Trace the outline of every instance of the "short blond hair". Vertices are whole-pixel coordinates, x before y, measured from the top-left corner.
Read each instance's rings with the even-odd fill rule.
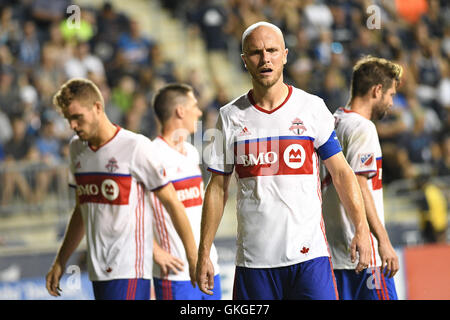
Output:
[[[104,107],[104,101],[101,93],[98,87],[90,80],[82,78],[76,78],[68,80],[66,83],[64,83],[53,98],[53,104],[57,107],[63,110],[67,109],[72,102],[76,100],[82,103],[87,106],[91,106],[97,101],[101,102],[102,107]]]

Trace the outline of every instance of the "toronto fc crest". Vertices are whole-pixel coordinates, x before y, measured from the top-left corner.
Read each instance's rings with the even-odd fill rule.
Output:
[[[110,159],[109,160],[105,167],[106,167],[108,171],[112,173],[113,172],[114,172],[119,168],[117,164],[117,161],[114,157]]]
[[[295,134],[297,135],[301,135],[307,130],[305,126],[304,125],[302,120],[298,118],[295,118],[292,122],[292,124],[289,129],[290,130]]]

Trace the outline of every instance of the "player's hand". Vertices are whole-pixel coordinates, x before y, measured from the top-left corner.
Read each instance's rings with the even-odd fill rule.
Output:
[[[350,250],[351,248],[351,259],[352,263],[356,262],[357,256],[357,251],[359,255],[358,263],[355,269],[356,273],[358,274],[364,270],[368,267],[371,260],[371,247],[369,235],[369,232],[365,230],[356,230],[355,235],[351,243]]]
[[[167,276],[170,272],[177,274],[184,269],[184,265],[183,261],[172,255],[166,251],[156,246],[154,246],[153,257],[155,262],[160,266],[161,270],[163,276]]]
[[[384,275],[390,278],[391,278],[398,272],[399,268],[399,262],[398,257],[394,249],[390,243],[382,243],[380,242],[378,246],[380,256],[381,260],[381,270],[384,270]]]
[[[197,255],[193,256],[195,257],[187,257],[189,266],[189,272],[192,286],[193,286],[194,289],[196,286],[196,273],[197,259]]]
[[[60,296],[60,292],[62,291],[59,286],[60,284],[60,279],[62,276],[64,269],[64,267],[57,261],[55,261],[46,276],[46,287],[50,295],[57,297]]]
[[[209,258],[208,257],[198,260],[197,264],[196,273],[196,279],[200,290],[205,293],[209,295],[213,295],[214,281],[214,268]]]

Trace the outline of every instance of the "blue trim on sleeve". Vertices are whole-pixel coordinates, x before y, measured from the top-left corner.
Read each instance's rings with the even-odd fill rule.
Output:
[[[342,149],[338,139],[334,130],[333,130],[328,140],[323,145],[318,148],[318,153],[321,159],[325,160],[339,152],[343,150]]]
[[[170,181],[168,181],[168,182],[155,188],[150,190],[152,192],[156,191],[166,186],[170,183],[172,182]]]
[[[225,176],[232,174],[234,172],[228,172],[230,173],[225,172],[210,168],[209,166],[207,169],[208,171],[222,175],[226,175]]]

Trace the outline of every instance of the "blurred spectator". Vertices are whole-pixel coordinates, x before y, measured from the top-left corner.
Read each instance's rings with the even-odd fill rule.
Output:
[[[415,112],[414,119],[414,124],[413,129],[406,134],[401,137],[398,142],[400,145],[404,146],[408,153],[408,156],[411,161],[416,164],[428,164],[432,161],[431,147],[432,149],[433,138],[431,134],[425,131],[425,117],[424,113],[419,111],[420,112]]]
[[[220,83],[215,83],[215,94],[213,98],[206,108],[205,112],[203,112],[203,129],[215,128],[216,121],[219,111],[219,109],[225,105],[229,102],[231,98],[224,85]]]
[[[0,145],[3,146],[12,136],[12,129],[10,121],[8,116],[0,109]],[[4,157],[0,158],[3,159],[3,158]]]
[[[212,1],[206,0],[200,0],[196,6],[192,6],[187,18],[189,22],[195,26],[201,33],[206,45],[207,51],[224,50],[227,48],[227,42],[225,30],[225,27],[227,23],[227,16],[225,10],[219,3],[219,1],[213,0]]]
[[[97,22],[97,33],[95,36],[93,43],[93,52],[101,58],[108,67],[116,55],[116,44],[121,34],[129,30],[129,18],[124,14],[117,11],[109,1],[105,1],[102,8],[97,14],[96,20]]]
[[[450,111],[450,61],[442,61],[441,76],[439,83],[437,87],[437,101],[442,108],[448,112]]]
[[[152,62],[148,59],[151,57],[150,52],[151,48],[153,45],[153,41],[146,37],[142,35],[140,29],[139,22],[135,20],[131,20],[129,27],[130,27],[128,32],[125,32],[120,35],[117,45],[119,50],[123,56],[125,62],[132,71],[136,71],[143,66],[148,65]]]
[[[54,50],[54,54],[55,62],[57,67],[62,67],[67,60],[72,56],[73,46],[68,44],[62,35],[59,23],[53,23],[49,28],[49,39],[45,43],[42,49],[43,51],[45,47],[50,47],[53,52]]]
[[[19,114],[12,117],[11,122],[13,134],[10,140],[5,144],[4,149],[5,156],[3,180],[2,182],[3,190],[1,202],[2,206],[10,205],[16,187],[26,202],[30,203],[34,200],[32,188],[27,179],[19,170],[15,169],[15,164],[20,162],[24,163],[37,159],[37,152],[32,137],[26,136],[27,125],[22,116]]]
[[[23,39],[21,39],[19,46],[19,58],[22,64],[27,68],[31,68],[37,65],[39,61],[40,57],[40,43],[37,35],[35,23],[30,20],[25,22],[23,29],[24,31]]]
[[[163,79],[167,83],[176,82],[176,75],[174,63],[166,58],[162,52],[159,44],[154,44],[151,49],[150,53],[151,67],[153,73],[159,78]]]
[[[304,7],[304,15],[307,21],[308,21],[307,30],[311,39],[315,39],[319,38],[321,30],[330,30],[333,23],[333,16],[330,9],[324,2],[325,1],[306,0],[306,3]]]
[[[308,36],[305,29],[299,29],[295,35],[295,46],[289,48],[288,60],[287,62],[286,73],[287,79],[289,79],[295,83],[298,88],[305,90],[309,90],[310,79],[314,68],[315,63],[313,47]]]
[[[440,150],[441,156],[442,157],[438,158],[437,163],[435,163],[434,170],[435,168],[434,175],[437,176],[450,176],[450,135],[447,135],[442,138],[442,140],[440,144]]]
[[[124,75],[120,80],[117,86],[112,90],[112,94],[111,98],[114,104],[120,109],[123,114],[127,114],[132,106],[133,100],[133,95],[136,88],[136,82],[132,76]]]
[[[437,42],[429,40],[423,43],[418,50],[415,50],[411,57],[411,67],[415,78],[418,85],[417,90],[417,96],[421,103],[431,107],[433,102],[437,99],[437,94],[436,89],[440,81],[441,75],[440,55],[436,52],[438,51]]]
[[[62,148],[62,141],[56,136],[55,131],[54,124],[51,118],[46,118],[44,117],[40,131],[35,143],[37,149],[39,154],[39,170],[36,177],[35,200],[36,202],[40,202],[44,201],[48,191],[49,186],[53,179],[56,178],[60,180],[58,186],[63,186],[64,184],[66,173],[65,168],[59,166],[64,162],[61,154]]]
[[[322,98],[328,107],[331,113],[335,113],[333,112],[340,107],[344,107],[347,103],[348,97],[344,89],[346,86],[344,77],[339,69],[335,68],[330,68],[326,73],[322,89],[317,92],[317,95]]]
[[[331,62],[332,48],[332,32],[327,29],[323,29],[319,31],[319,38],[316,45],[315,46],[314,50],[316,59],[320,64],[324,66],[328,66]]]
[[[105,71],[103,63],[100,58],[91,53],[89,44],[86,42],[80,42],[75,45],[73,56],[67,60],[64,66],[65,72],[67,78],[87,78],[89,72],[94,74],[101,79],[105,79]]]
[[[11,68],[5,68],[0,71],[0,107],[8,116],[14,113],[19,111],[23,111],[20,107],[20,93],[19,89],[16,84],[15,79],[15,74]]]
[[[67,8],[71,5],[69,0],[33,0],[31,6],[31,15],[33,19],[36,23],[39,29],[43,31],[47,29],[53,23],[62,21],[66,13]]]
[[[21,30],[19,21],[13,17],[13,10],[11,6],[6,6],[0,9],[0,45],[7,45],[14,51],[18,50],[17,47],[20,40],[21,34]]]
[[[61,83],[63,83],[66,78],[65,74],[62,67],[59,63],[59,59],[58,55],[60,51],[54,46],[47,43],[42,47],[41,61],[40,65],[35,69],[33,73],[33,77],[39,81],[35,81],[36,87],[39,93],[39,99],[41,104],[49,106],[52,104],[52,98],[54,94],[58,89]]]
[[[421,196],[419,199],[418,204],[420,212],[420,226],[425,243],[446,243],[448,222],[447,211],[447,201],[443,192],[442,187],[433,182],[428,175],[421,175],[416,178],[416,183],[417,189],[421,191]]]
[[[142,132],[148,124],[143,121],[143,119],[147,111],[148,107],[145,95],[143,93],[137,92],[132,99],[132,104],[130,110],[126,113],[125,120],[125,128],[131,131],[138,133]],[[151,132],[152,128],[149,128]]]
[[[376,56],[378,55],[376,42],[375,37],[375,31],[367,29],[366,26],[360,26],[357,32],[357,36],[356,40],[351,43],[350,48],[350,56],[352,60],[357,60],[363,56],[368,55],[372,55]]]

